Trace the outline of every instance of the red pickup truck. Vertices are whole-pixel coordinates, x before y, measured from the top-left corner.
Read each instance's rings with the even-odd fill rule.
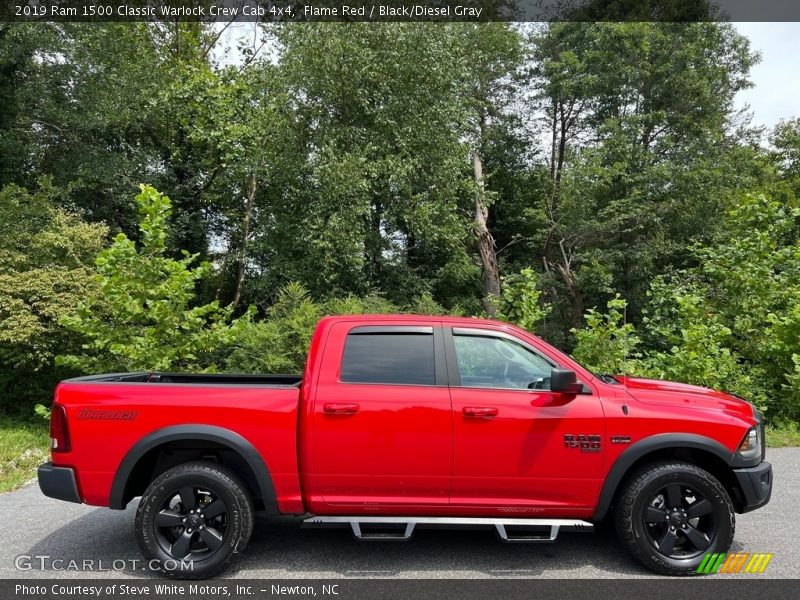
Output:
[[[200,579],[218,572],[248,543],[256,513],[302,516],[306,525],[349,525],[358,539],[408,539],[417,525],[482,525],[494,529],[504,541],[553,541],[562,530],[586,530],[609,517],[632,554],[651,570],[668,574],[693,574],[706,553],[727,551],[734,537],[734,516],[765,505],[771,496],[772,467],[765,459],[762,416],[749,402],[725,393],[683,384],[591,373],[566,355],[527,332],[508,324],[478,319],[392,315],[324,318],[314,333],[303,376],[130,373],[83,377],[62,382],[56,390],[51,419],[52,461],[39,468],[39,485],[46,496],[120,510],[141,495],[135,521],[136,537],[145,556],[170,576]]]

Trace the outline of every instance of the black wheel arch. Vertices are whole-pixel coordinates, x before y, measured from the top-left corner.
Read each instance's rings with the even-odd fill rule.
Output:
[[[152,432],[141,439],[127,452],[118,467],[114,477],[109,498],[109,507],[113,509],[124,509],[130,500],[141,493],[154,477],[159,475],[148,468],[147,481],[138,481],[143,464],[157,457],[161,450],[177,444],[188,443],[197,445],[195,452],[201,450],[205,444],[212,450],[222,450],[233,459],[233,467],[251,487],[253,493],[261,502],[266,513],[272,515],[279,514],[274,486],[268,467],[262,456],[248,440],[236,432],[221,427],[201,424],[186,424],[166,427]]]
[[[732,468],[736,458],[735,454],[716,440],[696,434],[670,433],[653,435],[638,441],[630,446],[619,456],[611,467],[604,481],[592,519],[594,521],[602,521],[607,514],[622,483],[630,473],[643,463],[664,458],[681,458],[705,468],[717,477],[737,503],[736,481]]]

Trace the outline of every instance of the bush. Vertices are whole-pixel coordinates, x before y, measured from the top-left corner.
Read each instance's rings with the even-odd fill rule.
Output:
[[[197,283],[210,274],[212,267],[208,262],[193,266],[198,256],[184,252],[180,260],[167,256],[166,243],[171,204],[169,199],[150,186],[142,185],[140,194],[136,197],[141,217],[141,244],[137,245],[124,234],[118,234],[110,247],[100,252],[96,260],[96,285],[89,289],[86,300],[80,303],[76,312],[62,317],[60,323],[83,338],[82,352],[57,356],[58,363],[88,373],[126,371],[213,370],[217,367],[210,358],[217,348],[230,343],[248,321],[250,314],[231,322],[231,309],[214,302],[203,305],[194,305]]]
[[[716,314],[704,297],[689,291],[663,288],[663,293],[669,293],[674,304],[674,320],[657,324],[651,316],[646,320],[653,325],[651,333],[659,334],[670,349],[663,351],[649,351],[641,362],[639,371],[655,378],[679,381],[727,391],[745,397],[765,409],[765,394],[743,359],[731,346],[733,341],[733,332],[722,323],[720,315]],[[663,298],[658,298],[662,304],[667,301]]]
[[[586,324],[585,328],[572,330],[577,342],[573,354],[577,360],[589,369],[597,373],[622,374],[629,374],[636,369],[633,352],[639,343],[639,339],[632,324],[625,322],[626,301],[617,295],[607,303],[607,312],[603,314],[594,309],[588,310],[585,316]]]
[[[92,262],[105,243],[107,229],[101,225],[91,225],[55,207],[54,200],[58,193],[45,179],[36,193],[14,186],[7,186],[0,191],[0,410],[31,418],[32,403],[50,396],[58,377],[68,374],[53,368],[55,355],[77,347],[77,336],[61,324],[61,318],[75,314],[78,302],[94,289],[95,283],[92,272]]]
[[[540,300],[541,292],[538,288],[539,278],[534,269],[526,268],[515,274],[503,278],[501,296],[498,304],[496,318],[512,323],[530,332],[535,332],[537,325],[551,312],[551,306]]]
[[[239,329],[235,340],[226,348],[219,350],[224,357],[221,361],[227,372],[276,373],[299,373],[303,371],[310,342],[317,323],[322,317],[330,315],[411,313],[418,314],[448,314],[445,309],[433,301],[429,294],[425,294],[415,299],[407,306],[399,307],[379,296],[358,297],[350,295],[318,302],[314,301],[305,287],[298,282],[286,284],[279,292],[276,301],[268,310],[265,320],[246,323]]]
[[[772,422],[796,422],[800,416],[800,249],[796,234],[800,227],[800,210],[762,195],[744,195],[727,214],[722,235],[717,242],[692,249],[698,266],[656,279],[650,285],[641,334],[643,338],[640,355],[626,365],[627,372],[711,387],[739,395],[757,404]],[[602,316],[591,310],[586,316],[586,328],[574,332],[579,341],[574,355],[594,369],[620,366],[634,331],[629,327],[626,333],[619,324],[620,313],[609,306],[608,314]]]

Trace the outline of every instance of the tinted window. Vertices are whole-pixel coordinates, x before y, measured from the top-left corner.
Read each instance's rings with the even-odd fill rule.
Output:
[[[435,385],[433,334],[399,333],[371,333],[369,334],[351,334],[347,337],[343,358],[341,380],[346,382],[427,385]]]
[[[494,388],[523,388],[549,389],[549,379],[552,366],[548,361],[519,344],[503,338],[477,336],[455,335],[454,342],[462,386]]]

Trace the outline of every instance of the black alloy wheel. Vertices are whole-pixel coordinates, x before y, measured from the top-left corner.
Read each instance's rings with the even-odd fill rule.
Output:
[[[643,513],[644,531],[648,540],[663,556],[675,559],[684,559],[693,558],[706,552],[715,536],[717,523],[711,502],[689,486],[672,483],[657,491],[647,504]]]
[[[223,500],[205,488],[185,484],[166,498],[161,509],[155,518],[156,537],[161,548],[175,560],[203,560],[209,558],[222,547],[225,537],[228,533],[228,508]]]

